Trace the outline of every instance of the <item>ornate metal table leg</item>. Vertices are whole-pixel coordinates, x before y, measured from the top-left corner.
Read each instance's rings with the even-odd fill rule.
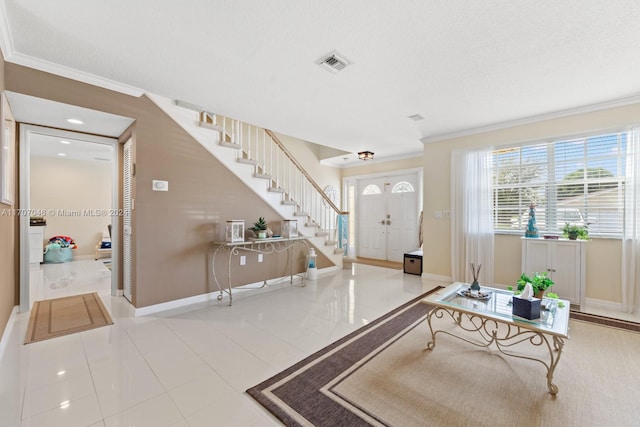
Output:
[[[427,344],[427,349],[432,351],[435,346],[435,333],[432,326],[431,319],[434,314],[439,311],[439,308],[433,308],[429,313],[427,317],[427,319],[431,334],[431,339]],[[435,316],[438,317],[442,317],[441,315],[439,316]]]
[[[554,359],[553,354],[553,350],[550,350],[550,354],[551,358],[550,363],[548,370],[547,377],[547,382],[548,388],[550,393],[555,396],[558,392],[558,387],[552,382],[555,369],[559,361],[562,351],[564,345],[564,341],[562,337],[553,336],[553,342],[554,348],[557,352],[557,355]]]

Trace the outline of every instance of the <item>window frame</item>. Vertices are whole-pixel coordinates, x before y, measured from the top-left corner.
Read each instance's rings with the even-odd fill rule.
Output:
[[[531,201],[523,199],[523,189],[540,187],[546,198],[543,212],[552,214],[546,216],[550,223],[557,223],[556,213],[561,209],[566,210],[565,206],[559,207],[558,188],[563,179],[556,179],[556,147],[563,143],[568,143],[579,140],[583,140],[582,157],[577,156],[572,161],[582,161],[586,177],[575,180],[577,185],[584,185],[585,200],[589,194],[588,185],[616,182],[614,187],[618,189],[617,201],[609,206],[617,206],[618,212],[618,219],[606,224],[614,224],[618,226],[615,231],[607,232],[589,230],[589,238],[602,238],[621,239],[625,221],[624,208],[624,187],[626,180],[625,170],[627,133],[632,129],[631,125],[621,128],[603,130],[596,132],[582,133],[561,137],[554,137],[517,143],[511,143],[493,147],[493,156],[494,170],[492,174],[494,178],[493,201],[494,233],[508,235],[523,235],[525,230],[528,217],[528,207]],[[547,161],[539,163],[544,166],[545,180],[534,180],[535,184],[528,186],[521,181],[523,166],[523,149],[528,148],[533,149],[536,145],[545,147]],[[517,183],[509,183],[497,184],[495,174],[499,171],[508,169],[508,167],[499,167],[500,162],[496,161],[498,154],[507,152],[511,150],[518,150],[517,164],[514,168],[518,170]],[[615,158],[617,174],[608,179],[598,178],[589,178],[588,173],[593,161],[604,158],[611,160]],[[595,153],[589,156],[589,139],[596,143],[598,138],[603,138],[616,134],[616,151],[614,155],[606,155]],[[517,188],[518,194],[518,204],[517,208],[499,204],[498,191],[510,187]],[[524,220],[519,218],[519,228],[511,229],[504,228],[504,217],[500,218],[500,211],[516,210],[526,214]],[[561,234],[561,230],[540,230],[541,237],[545,234]],[[586,220],[587,216],[584,207],[587,203],[586,199],[582,207],[576,207]]]

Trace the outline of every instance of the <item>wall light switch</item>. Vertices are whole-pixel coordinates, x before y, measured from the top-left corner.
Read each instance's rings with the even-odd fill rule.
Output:
[[[168,181],[156,180],[152,180],[152,190],[155,191],[168,191]]]
[[[246,265],[246,256],[240,256],[240,264],[241,266]]]
[[[437,219],[442,219],[442,211],[434,211],[434,218]]]
[[[263,255],[264,254],[260,253],[258,255],[258,261],[259,263],[263,262]]]

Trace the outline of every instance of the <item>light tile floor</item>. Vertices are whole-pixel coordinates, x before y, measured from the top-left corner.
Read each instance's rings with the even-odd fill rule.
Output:
[[[304,287],[295,284],[236,298],[232,307],[216,302],[204,303],[143,317],[133,317],[131,307],[123,297],[110,297],[110,279],[102,261],[84,260],[64,264],[39,266],[32,270],[32,296],[37,300],[97,291],[113,317],[114,325],[27,345],[22,345],[30,313],[21,313],[10,334],[0,366],[0,427],[73,426],[107,427],[116,426],[258,426],[279,425],[278,421],[247,395],[245,390],[438,284],[401,271],[356,264],[351,268],[324,275]]]

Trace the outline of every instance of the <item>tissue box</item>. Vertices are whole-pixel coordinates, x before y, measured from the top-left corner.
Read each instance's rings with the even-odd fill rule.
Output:
[[[512,311],[513,315],[514,315],[528,319],[536,319],[540,318],[541,304],[541,300],[537,298],[534,298],[530,300],[522,299],[515,296],[514,295],[512,303]]]

